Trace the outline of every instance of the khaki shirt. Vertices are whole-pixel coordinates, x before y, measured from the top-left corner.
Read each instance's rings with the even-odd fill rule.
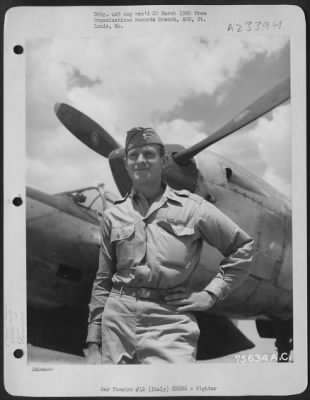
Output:
[[[185,190],[177,191],[166,186],[165,192],[161,195],[149,206],[146,199],[134,190],[122,200],[116,202],[114,206],[105,211],[101,223],[101,245],[98,271],[94,282],[91,300],[89,306],[89,325],[87,342],[101,343],[101,317],[106,300],[114,283],[121,283],[128,286],[167,289],[180,286],[185,287],[199,263],[201,250],[204,240],[219,250],[225,257],[221,263],[218,273],[205,289],[213,293],[220,299],[224,298],[246,278],[252,258],[253,246],[253,240],[230,219],[215,207],[199,196]]]

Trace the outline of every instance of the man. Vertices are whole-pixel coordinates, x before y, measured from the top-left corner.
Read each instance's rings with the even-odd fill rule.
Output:
[[[195,362],[199,329],[193,312],[206,310],[224,298],[246,278],[252,257],[253,240],[233,222],[212,205],[200,197],[185,190],[177,191],[172,189],[162,181],[162,172],[166,158],[163,144],[156,132],[150,128],[134,128],[127,133],[125,149],[126,157],[126,165],[133,187],[131,193],[104,212],[101,224],[101,246],[98,272],[94,284],[89,308],[88,351],[88,363],[122,363]],[[188,286],[191,277],[199,263],[203,240],[220,250],[225,257],[215,278],[201,292],[193,292]]]

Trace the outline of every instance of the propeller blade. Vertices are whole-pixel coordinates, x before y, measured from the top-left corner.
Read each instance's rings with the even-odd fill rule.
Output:
[[[55,106],[55,113],[64,126],[76,137],[90,148],[105,157],[108,157],[111,152],[116,149],[121,147],[113,137],[98,124],[86,115],[74,108],[64,103],[57,103]]]
[[[290,79],[288,78],[263,95],[243,110],[234,118],[221,128],[200,142],[174,155],[173,157],[176,163],[180,165],[184,165],[193,157],[203,150],[250,123],[267,113],[290,98]]]

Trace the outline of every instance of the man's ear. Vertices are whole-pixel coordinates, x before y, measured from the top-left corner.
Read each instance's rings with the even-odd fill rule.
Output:
[[[126,154],[123,159],[124,164],[127,171],[128,171],[128,166]]]
[[[163,158],[162,156],[163,168],[166,168],[168,164],[169,160],[169,154],[166,152],[165,151]]]

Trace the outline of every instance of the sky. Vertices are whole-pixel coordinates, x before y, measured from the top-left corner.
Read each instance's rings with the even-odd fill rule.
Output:
[[[57,102],[66,103],[87,114],[112,135],[119,143],[124,144],[127,131],[135,126],[152,126],[157,130],[165,143],[176,143],[186,146],[194,144],[224,125],[250,103],[290,75],[290,61],[289,42],[287,36],[257,35],[224,35],[215,37],[183,35],[147,36],[118,35],[102,38],[37,38],[28,40],[26,48],[26,127],[27,185],[49,193],[55,193],[84,187],[104,182],[107,190],[117,193],[107,160],[84,145],[65,128],[55,115],[54,106]],[[291,198],[291,102],[286,102],[261,118],[209,148],[209,150],[221,154],[264,179],[285,195]]]

